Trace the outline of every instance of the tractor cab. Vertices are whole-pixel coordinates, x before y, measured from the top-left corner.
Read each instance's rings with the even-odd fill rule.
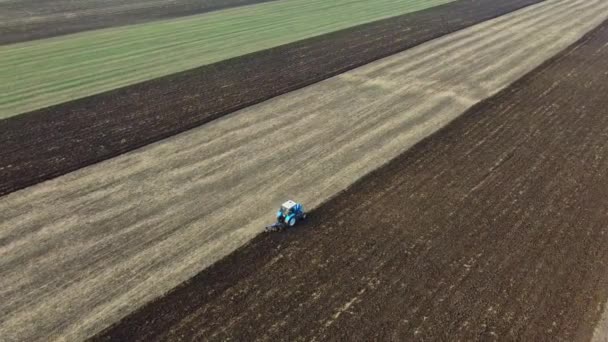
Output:
[[[296,222],[305,218],[305,214],[303,210],[302,205],[295,202],[290,199],[282,204],[277,213],[277,222],[285,224],[289,226],[294,226]]]
[[[281,215],[285,217],[289,215],[294,213],[296,206],[297,208],[297,203],[291,200],[288,200],[282,204],[279,210],[278,215]]]

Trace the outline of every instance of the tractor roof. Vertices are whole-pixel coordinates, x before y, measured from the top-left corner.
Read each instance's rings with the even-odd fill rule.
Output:
[[[296,202],[292,201],[293,200],[289,200],[285,202],[282,205],[284,208],[289,209],[296,205]]]

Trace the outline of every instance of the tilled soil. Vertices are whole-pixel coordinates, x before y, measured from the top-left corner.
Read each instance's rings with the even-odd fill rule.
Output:
[[[285,198],[298,199],[311,210],[450,122],[478,102],[498,92],[571,45],[608,18],[608,2],[601,0],[549,0],[440,38],[313,85],[239,111],[173,137],[0,198],[0,336],[9,341],[81,340],[99,332],[148,302],[158,298],[258,235],[273,218],[272,214]]]
[[[461,0],[422,11],[380,21],[244,56],[128,87],[13,117],[0,121],[0,196],[118,155],[198,126],[239,109],[305,86],[441,36],[541,1],[537,0],[514,0],[506,2],[491,0]]]
[[[608,297],[608,122],[608,22],[575,45],[492,98],[477,105],[436,134],[428,138],[311,213],[309,221],[288,233],[263,235],[158,300],[129,316],[93,340],[252,340],[441,340],[549,340],[588,341]]]
[[[128,25],[203,13],[227,8],[271,1],[273,0],[200,0],[196,1],[188,0],[167,1],[157,0],[139,0],[135,1],[121,0],[72,1],[67,0],[2,0],[0,4],[0,45],[15,43],[57,36],[89,30]]]

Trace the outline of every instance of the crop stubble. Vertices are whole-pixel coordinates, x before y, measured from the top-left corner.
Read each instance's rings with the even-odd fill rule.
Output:
[[[0,152],[0,196],[118,155],[198,126],[234,111],[316,82],[443,35],[538,2],[541,0],[517,0],[506,2],[497,2],[493,0],[462,0],[438,7],[381,21],[267,50],[124,88],[13,117],[0,121],[0,145],[4,147]]]
[[[608,295],[608,198],[608,111],[608,23],[603,24],[576,44],[497,95],[477,105],[444,128],[314,211],[309,222],[285,234],[263,235],[174,290],[171,294],[144,307],[93,340],[224,340],[278,339],[330,340],[476,339],[589,341]]]
[[[243,110],[161,142],[0,198],[0,267],[4,270],[0,285],[4,290],[0,299],[0,311],[8,314],[0,320],[0,334],[8,338],[33,340],[53,337],[76,340],[96,332],[187,279],[255,236],[268,221],[277,203],[289,197],[303,201],[309,207],[316,206],[455,118],[476,102],[503,88],[566,47],[608,17],[608,3],[598,0],[551,0],[441,38],[314,85]]]

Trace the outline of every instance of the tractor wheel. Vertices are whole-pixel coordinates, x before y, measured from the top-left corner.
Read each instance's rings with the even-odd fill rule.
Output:
[[[289,221],[288,223],[290,227],[293,227],[294,226],[296,222],[296,218],[294,217],[292,217]]]

